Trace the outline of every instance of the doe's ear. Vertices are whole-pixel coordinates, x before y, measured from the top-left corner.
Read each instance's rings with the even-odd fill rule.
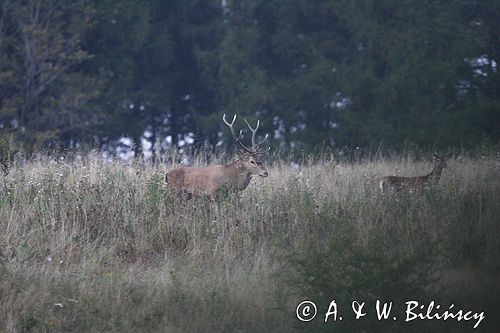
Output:
[[[443,158],[436,153],[434,151],[433,155],[432,159],[433,157],[433,160],[439,159],[437,160],[442,160]]]

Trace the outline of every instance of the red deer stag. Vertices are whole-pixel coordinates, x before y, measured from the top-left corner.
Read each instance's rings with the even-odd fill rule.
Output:
[[[241,142],[242,130],[237,137],[233,127],[236,119],[236,114],[230,124],[226,119],[225,113],[222,120],[230,129],[233,137],[242,149],[239,159],[228,165],[215,165],[204,167],[190,167],[182,166],[167,172],[165,178],[166,183],[176,190],[179,194],[185,194],[189,197],[193,196],[208,195],[215,200],[221,192],[227,191],[236,192],[244,190],[249,184],[252,176],[257,175],[264,178],[268,176],[268,172],[260,160],[258,156],[268,152],[270,148],[264,151],[260,151],[259,148],[267,139],[268,135],[260,142],[256,143],[256,133],[259,127],[260,121],[258,120],[255,128],[252,128],[245,118],[245,122],[252,133],[251,143],[253,145],[249,148]]]
[[[428,174],[423,176],[409,177],[390,176],[386,176],[381,179],[379,186],[382,192],[389,190],[397,192],[404,191],[402,190],[421,192],[426,186],[429,183],[437,184],[441,176],[442,170],[447,167],[446,159],[434,153],[433,156],[434,167],[432,171]]]

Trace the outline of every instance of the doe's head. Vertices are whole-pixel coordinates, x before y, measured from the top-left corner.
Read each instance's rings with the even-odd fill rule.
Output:
[[[448,166],[446,162],[446,157],[439,156],[438,154],[434,153],[432,159],[435,165],[440,168],[442,169],[447,167]]]

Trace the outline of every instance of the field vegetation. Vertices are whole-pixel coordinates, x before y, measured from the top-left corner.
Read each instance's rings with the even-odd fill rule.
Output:
[[[203,198],[182,202],[163,184],[164,173],[172,167],[169,163],[150,164],[137,162],[127,163],[106,160],[95,153],[86,155],[42,156],[26,161],[18,160],[11,166],[0,194],[0,332],[149,332],[202,332],[421,331],[473,331],[471,322],[414,321],[378,322],[373,315],[357,321],[347,317],[343,322],[323,324],[323,317],[332,298],[347,312],[353,299],[373,302],[377,299],[394,301],[396,309],[407,300],[436,301],[447,307],[451,302],[466,309],[486,312],[486,319],[476,331],[492,332],[499,325],[500,289],[500,154],[453,155],[438,185],[421,194],[411,193],[396,195],[380,194],[378,178],[389,174],[411,175],[424,174],[432,170],[431,162],[412,154],[381,156],[344,161],[327,156],[319,159],[304,158],[296,165],[283,158],[269,158],[269,178],[254,180],[240,197],[229,195],[218,204]],[[314,299],[320,310],[317,318],[309,323],[300,323],[295,317],[295,306],[304,299]],[[231,160],[226,156],[219,156],[212,162]],[[200,157],[195,164],[205,165],[204,159]]]

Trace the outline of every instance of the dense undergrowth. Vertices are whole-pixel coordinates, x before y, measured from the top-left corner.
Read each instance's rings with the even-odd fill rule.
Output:
[[[323,331],[472,331],[472,322],[423,321],[406,323],[402,320],[379,322],[372,313],[357,321],[348,314],[352,299],[373,303],[377,299],[394,301],[396,313],[400,314],[406,300],[434,301],[487,313],[478,330],[491,331],[499,324],[495,316],[500,310],[500,156],[455,157],[450,160],[439,185],[422,194],[382,195],[377,186],[379,176],[391,174],[413,175],[427,173],[432,166],[425,161],[416,161],[410,156],[340,163],[327,159],[291,166],[283,161],[276,161],[269,167],[270,178],[255,180],[239,199],[231,195],[218,204],[202,198],[182,203],[163,185],[163,174],[170,166],[107,162],[94,154],[70,161],[46,157],[17,163],[12,169],[0,194],[0,332],[29,331],[65,331],[264,332]],[[295,307],[302,299],[314,299],[320,312],[314,322],[302,323],[295,318]],[[346,317],[344,321],[323,323],[324,315],[332,298],[336,300]]]

